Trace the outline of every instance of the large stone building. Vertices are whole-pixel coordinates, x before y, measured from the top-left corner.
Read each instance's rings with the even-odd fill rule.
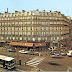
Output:
[[[70,39],[72,42],[72,21],[71,19],[70,30]]]
[[[70,34],[71,46],[71,50],[72,48],[72,21],[71,19],[70,30]]]
[[[66,17],[68,16],[64,16],[64,14],[59,13],[61,12],[55,11],[53,12],[49,11],[51,12],[47,12],[44,10],[40,12],[37,8],[37,10],[27,12],[23,10],[22,11],[22,12],[15,11],[15,13],[8,13],[8,11],[4,13],[0,13],[0,40],[3,41],[8,41],[6,40],[15,41],[44,41],[48,42],[57,41],[64,40],[69,38],[69,28],[70,20]]]

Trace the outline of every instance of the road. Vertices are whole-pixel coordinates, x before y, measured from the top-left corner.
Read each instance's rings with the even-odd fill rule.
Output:
[[[16,68],[23,71],[31,71],[31,70],[34,70],[34,66],[36,66],[39,69],[43,70],[43,71],[67,71],[68,66],[69,68],[72,68],[72,57],[64,56],[62,58],[52,58],[48,51],[40,51],[41,56],[39,57],[39,56],[35,56],[35,55],[21,54],[21,53],[16,53],[16,52],[8,52],[7,49],[0,48],[0,54],[7,55],[7,56],[10,56],[15,58],[17,63],[19,64],[19,60],[21,60],[22,65],[18,65],[16,64]],[[27,62],[28,65],[24,65],[25,62]],[[42,59],[42,58],[45,58],[45,59]],[[4,71],[7,69],[4,69]],[[3,69],[1,68],[2,70],[1,70],[2,71]],[[38,59],[37,57],[39,57]],[[35,58],[36,58],[36,59]],[[35,59],[35,60],[34,59]],[[34,60],[34,61],[33,60]]]
[[[37,67],[42,61],[43,59],[44,61],[44,57],[36,57],[31,60],[27,62],[26,61],[26,65],[33,66],[33,67]]]

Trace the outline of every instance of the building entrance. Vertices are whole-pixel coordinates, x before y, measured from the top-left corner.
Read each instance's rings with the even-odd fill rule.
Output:
[[[50,47],[50,42],[46,42],[46,47],[50,48],[48,47]]]

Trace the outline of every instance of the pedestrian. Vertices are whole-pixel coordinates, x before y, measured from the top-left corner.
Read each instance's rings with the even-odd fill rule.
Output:
[[[21,65],[21,60],[19,60],[19,65]]]

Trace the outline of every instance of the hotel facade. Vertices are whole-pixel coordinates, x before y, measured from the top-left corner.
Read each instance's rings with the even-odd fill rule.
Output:
[[[37,10],[27,12],[23,10],[22,11],[22,12],[15,11],[15,13],[8,13],[8,11],[4,13],[0,13],[0,41],[8,41],[6,40],[13,41],[24,41],[22,42],[29,41],[39,41],[37,42],[42,41],[50,42],[64,40],[69,38],[69,28],[70,20],[67,16],[63,16],[65,15],[60,13],[61,12],[55,11],[53,12],[49,11],[51,12],[47,12],[44,10],[40,12],[37,8]]]

